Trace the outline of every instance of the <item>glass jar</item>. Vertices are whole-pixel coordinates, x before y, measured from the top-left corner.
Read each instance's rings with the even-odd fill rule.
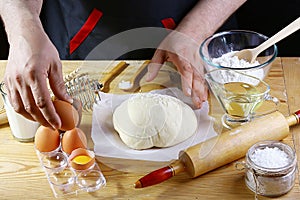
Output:
[[[246,167],[245,180],[247,187],[258,195],[273,197],[280,196],[290,191],[293,187],[295,182],[296,174],[296,166],[297,160],[295,151],[288,145],[281,142],[273,141],[262,141],[252,146],[248,151],[246,155]],[[259,163],[255,157],[256,156],[261,156],[260,158],[263,162],[267,162],[267,160],[272,159],[273,165],[279,165],[277,166],[266,166],[266,164]],[[261,150],[268,150],[273,150],[262,156],[261,154],[256,153]],[[283,154],[285,161],[283,164],[281,158],[280,158]],[[279,166],[281,162],[282,166]]]

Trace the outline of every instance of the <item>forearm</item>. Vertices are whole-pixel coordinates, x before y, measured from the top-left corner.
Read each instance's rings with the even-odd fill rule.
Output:
[[[41,11],[43,0],[0,0],[0,15],[4,23],[6,32],[7,32],[9,42],[12,43],[14,36],[19,34],[26,33],[39,30],[43,30],[41,22],[39,16]]]
[[[227,19],[230,16],[244,3],[247,1],[245,0],[235,0],[231,1],[227,0],[200,0],[196,5],[185,17],[178,26],[176,30],[185,34],[191,37],[195,40],[200,43],[207,37],[213,34]]]

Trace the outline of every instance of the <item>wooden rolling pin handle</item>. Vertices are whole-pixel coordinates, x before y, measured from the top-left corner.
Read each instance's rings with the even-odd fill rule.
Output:
[[[182,162],[178,160],[176,160],[176,161],[170,164],[170,165],[154,171],[146,175],[137,181],[134,185],[135,188],[142,188],[154,185],[165,181],[176,175],[181,172],[186,171]]]

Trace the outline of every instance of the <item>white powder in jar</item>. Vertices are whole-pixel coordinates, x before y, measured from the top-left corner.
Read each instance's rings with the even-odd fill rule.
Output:
[[[257,165],[266,168],[278,168],[286,166],[289,164],[289,159],[287,153],[286,153],[277,147],[271,148],[273,147],[267,147],[263,149],[256,149],[250,157],[253,162]]]
[[[217,58],[213,58],[212,61],[213,63],[221,66],[233,68],[246,68],[256,66],[260,64],[257,60],[255,62],[251,63],[243,59],[240,59],[236,56],[233,55],[238,51],[233,51],[222,55],[222,56]]]
[[[246,169],[245,182],[248,188],[254,192],[255,192],[255,198],[257,194],[265,196],[276,197],[285,194],[293,188],[297,174],[297,158],[293,149],[289,145],[279,142],[271,142],[264,142],[256,144],[249,149],[246,158]]]

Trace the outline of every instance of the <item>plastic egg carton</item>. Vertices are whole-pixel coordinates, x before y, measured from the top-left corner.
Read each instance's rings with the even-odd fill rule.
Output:
[[[93,192],[98,190],[106,185],[106,180],[99,167],[96,161],[91,167],[85,170],[78,170],[74,169],[69,165],[68,160],[68,155],[60,150],[55,151],[47,153],[42,153],[36,150],[37,155],[43,168],[53,193],[56,198],[64,196],[73,195],[77,196],[80,192]]]

